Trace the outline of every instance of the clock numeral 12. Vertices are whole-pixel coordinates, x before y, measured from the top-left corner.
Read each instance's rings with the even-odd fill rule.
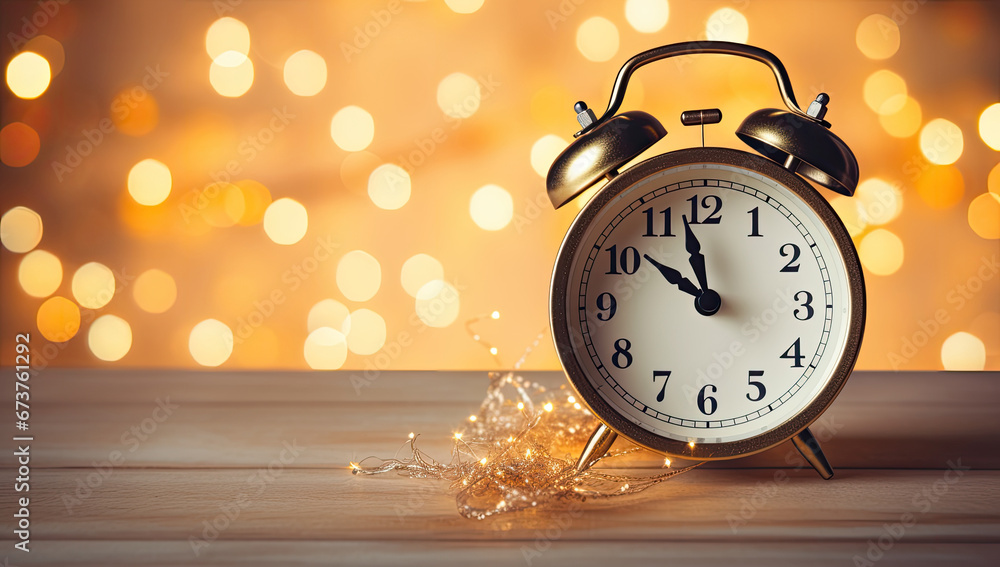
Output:
[[[691,215],[689,220],[689,224],[719,224],[721,220],[722,199],[716,195],[708,195],[701,199],[701,207],[707,209],[712,208],[711,213],[703,220],[699,220],[698,212],[699,212],[698,202],[699,196],[696,195],[686,200],[691,203]]]

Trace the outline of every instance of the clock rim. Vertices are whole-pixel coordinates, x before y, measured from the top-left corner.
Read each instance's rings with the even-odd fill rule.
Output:
[[[766,158],[731,148],[702,147],[682,149],[652,157],[624,171],[609,181],[576,216],[560,246],[550,282],[550,324],[553,342],[564,371],[577,394],[595,416],[615,432],[644,447],[677,458],[704,460],[721,460],[748,456],[771,448],[793,437],[817,420],[839,394],[854,368],[864,333],[866,304],[865,282],[856,249],[842,221],[816,189],[802,178]],[[831,235],[846,269],[850,313],[846,340],[833,371],[823,388],[805,408],[774,428],[746,439],[717,443],[701,443],[692,447],[685,442],[663,437],[637,425],[614,409],[597,391],[587,378],[572,347],[566,303],[572,260],[586,230],[602,208],[624,191],[645,178],[671,168],[696,163],[706,163],[740,167],[769,178],[788,190],[812,211]]]

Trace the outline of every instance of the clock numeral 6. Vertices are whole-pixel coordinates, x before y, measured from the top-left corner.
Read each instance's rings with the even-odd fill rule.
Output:
[[[781,246],[779,250],[780,255],[783,257],[791,256],[791,258],[785,266],[779,272],[799,272],[800,265],[796,263],[801,255],[800,247],[793,243],[786,243]],[[792,248],[790,252],[785,252],[788,247]]]
[[[612,356],[612,362],[617,368],[622,369],[628,368],[631,364],[633,359],[629,351],[631,344],[626,338],[620,338],[614,344],[616,352]]]
[[[596,299],[596,306],[601,312],[597,314],[597,318],[601,321],[608,321],[615,315],[617,308],[617,302],[614,296],[609,292],[603,292]]]
[[[710,392],[713,393],[717,392],[717,387],[711,384],[706,384],[700,391],[697,398],[698,409],[705,415],[710,415],[714,413],[718,406],[716,399],[710,395],[706,395],[706,390],[711,389]]]
[[[662,387],[657,395],[656,400],[659,402],[663,402],[665,395],[665,390],[671,371],[662,371],[654,370],[652,376],[654,385],[657,378],[662,377],[664,378]]]
[[[795,360],[791,367],[794,368],[802,368],[802,360],[805,356],[801,354],[800,339],[798,337],[794,342],[780,357],[781,358]]]
[[[617,249],[617,245],[614,245],[604,250],[610,254],[610,270],[605,274],[614,275],[619,275],[623,272],[629,275],[633,274],[638,270],[640,263],[640,256],[636,248],[632,246],[628,246],[624,248],[619,256]],[[619,265],[621,269],[619,272]]]

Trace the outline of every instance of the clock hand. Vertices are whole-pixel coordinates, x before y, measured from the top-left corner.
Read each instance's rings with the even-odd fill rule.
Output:
[[[690,256],[689,262],[694,271],[702,290],[705,291],[709,290],[707,283],[704,255],[701,252],[700,244],[690,227],[686,216],[682,216],[685,230],[685,247]]]
[[[648,255],[642,256],[657,268],[666,280],[670,283],[677,286],[680,290],[697,298],[702,293],[691,281],[684,277],[676,270],[656,261]]]

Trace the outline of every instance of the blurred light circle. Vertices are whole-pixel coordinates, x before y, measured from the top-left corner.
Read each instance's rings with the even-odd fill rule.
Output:
[[[637,31],[644,33],[654,33],[660,31],[666,24],[669,18],[669,5],[667,0],[627,0],[625,6],[625,15],[630,25]]]
[[[162,313],[170,309],[176,301],[177,291],[175,280],[167,273],[158,269],[150,269],[139,275],[133,284],[133,297],[138,306],[144,311],[155,314]]]
[[[345,254],[338,263],[336,271],[336,281],[338,288],[344,296],[351,301],[362,302],[371,299],[379,290],[381,283],[381,266],[376,258],[362,250],[354,250]]]
[[[724,7],[716,11],[710,15],[706,23],[706,36],[708,40],[727,41],[741,43],[746,43],[749,35],[749,25],[745,16],[737,10],[728,7]]]
[[[341,368],[346,360],[347,354],[347,344],[345,335],[339,331],[328,327],[320,327],[309,334],[305,342],[303,352],[306,363],[313,369],[322,370],[333,370]]]
[[[132,167],[127,178],[127,185],[129,193],[138,204],[149,206],[154,206],[163,202],[170,193],[172,182],[171,172],[167,166],[161,162],[154,159],[144,159]]]
[[[455,118],[467,118],[472,116],[479,108],[481,101],[481,88],[479,82],[471,76],[459,72],[455,72],[443,78],[439,83],[437,89],[437,103],[440,109],[448,116]]]
[[[994,103],[988,107],[981,113],[978,124],[980,136],[985,143],[993,150],[1000,151],[1000,103]]]
[[[888,114],[879,114],[879,121],[884,130],[890,135],[897,138],[907,138],[917,133],[922,123],[922,112],[918,101],[907,95],[901,108],[896,112]]]
[[[850,236],[855,237],[859,236],[864,230],[867,224],[861,202],[851,197],[841,195],[836,197],[830,201],[830,204],[844,224]]]
[[[362,151],[370,145],[374,137],[374,122],[372,116],[364,109],[353,105],[340,109],[334,116],[331,122],[331,136],[336,145],[346,151]]]
[[[51,77],[55,77],[60,73],[64,66],[65,60],[65,51],[61,43],[57,40],[47,35],[41,34],[32,38],[25,43],[22,50],[39,54],[45,59],[49,66]]]
[[[348,349],[355,354],[366,356],[376,353],[384,346],[387,332],[385,320],[377,313],[368,309],[359,309],[351,313],[350,317],[351,321],[350,330],[346,337]]]
[[[531,148],[530,157],[530,162],[534,171],[543,178],[547,177],[548,170],[555,159],[569,144],[564,139],[556,135],[548,134],[536,141]]]
[[[963,199],[965,186],[963,177],[959,169],[952,165],[939,166],[935,165],[930,165],[920,173],[915,182],[916,189],[922,200],[931,208],[941,210],[950,208],[958,204]]]
[[[874,230],[862,238],[859,247],[859,254],[861,261],[865,268],[875,275],[885,276],[893,274],[901,267],[904,257],[904,248],[901,239],[893,233],[882,228]]]
[[[48,299],[39,307],[36,317],[36,324],[43,337],[53,342],[66,342],[75,336],[79,330],[81,319],[79,308],[72,301],[60,296],[55,296]]]
[[[30,251],[38,245],[43,235],[43,224],[40,215],[33,210],[23,206],[16,206],[7,211],[0,219],[0,243],[10,251],[16,253],[25,253]]]
[[[153,130],[158,123],[159,115],[159,107],[153,94],[141,84],[135,84],[121,89],[109,105],[109,109],[113,123],[118,131],[124,134],[135,137],[144,136]]]
[[[973,199],[969,206],[968,213],[968,222],[973,231],[979,236],[985,239],[1000,239],[1000,195],[993,193],[987,192],[979,195]]]
[[[223,17],[213,22],[207,31],[205,40],[206,52],[214,61],[227,52],[233,52],[239,55],[248,56],[250,47],[250,36],[248,28],[243,22],[231,17]]]
[[[432,280],[421,287],[416,294],[415,303],[415,311],[419,319],[425,324],[431,327],[442,328],[449,326],[457,319],[460,309],[460,299],[458,290],[451,284],[442,280]]]
[[[619,33],[615,24],[603,17],[595,16],[586,20],[579,26],[576,36],[576,45],[581,54],[590,61],[599,62],[607,61],[615,56],[619,48]]]
[[[433,280],[442,280],[444,276],[444,270],[442,264],[436,259],[429,255],[420,253],[413,256],[406,260],[403,264],[400,275],[401,283],[406,293],[412,297],[415,297],[421,288],[427,283]]]
[[[920,148],[925,158],[932,163],[940,165],[948,165],[957,161],[962,154],[964,147],[964,138],[961,129],[955,124],[945,119],[938,118],[927,123],[920,132]]]
[[[265,213],[268,207],[272,202],[272,198],[270,193],[266,186],[254,180],[248,179],[236,182],[235,185],[240,189],[244,203],[243,213],[237,222],[243,226],[251,226],[262,222]]]
[[[250,59],[233,51],[227,51],[214,60],[210,67],[209,79],[212,86],[218,94],[231,98],[239,97],[246,93],[252,85],[254,80],[254,66]],[[233,65],[233,57],[242,57],[242,61]]]
[[[989,192],[1000,195],[1000,162],[995,166],[994,166],[988,175],[987,187]]]
[[[129,352],[132,344],[132,333],[130,325],[122,318],[110,314],[99,317],[92,323],[88,332],[88,345],[92,353],[101,360],[111,362],[119,360]]]
[[[879,178],[869,178],[860,183],[854,197],[860,204],[865,224],[874,226],[886,224],[898,217],[901,212],[903,196],[899,188]]]
[[[494,231],[501,230],[509,224],[513,216],[513,201],[511,195],[504,189],[496,185],[491,184],[482,187],[473,194],[470,201],[470,214],[476,225],[485,230]]]
[[[893,114],[902,111],[908,99],[906,83],[902,77],[891,71],[883,69],[874,72],[866,79],[863,88],[863,94],[865,102],[870,109],[880,115]]]
[[[301,50],[289,56],[284,65],[283,76],[285,84],[293,94],[306,97],[316,95],[324,88],[327,81],[327,68],[326,63],[322,56],[310,50]]]
[[[383,164],[373,170],[369,177],[368,184],[368,194],[374,204],[381,209],[394,210],[401,208],[408,202],[411,194],[411,180],[409,174],[402,168],[394,164]]]
[[[234,337],[232,330],[225,324],[215,319],[205,319],[193,327],[189,336],[188,347],[190,353],[195,361],[202,366],[215,367],[224,363],[231,355],[233,351]]]
[[[275,243],[283,245],[291,245],[300,241],[305,235],[308,229],[308,214],[306,208],[295,200],[288,198],[281,198],[271,203],[265,211],[263,219],[263,228],[268,237]]]
[[[230,227],[236,224],[243,216],[245,212],[245,200],[242,189],[235,184],[222,182],[208,184],[199,194],[195,202],[197,208],[205,222],[211,226],[222,228]]]
[[[872,14],[865,18],[858,26],[856,33],[856,44],[860,51],[867,57],[874,60],[882,60],[891,57],[898,51],[900,44],[900,32],[896,22],[884,14]]]
[[[13,122],[0,129],[0,161],[9,167],[23,167],[33,162],[40,150],[40,139],[36,131],[27,124],[20,122]]]
[[[975,335],[965,332],[958,332],[949,336],[943,343],[941,349],[941,361],[945,370],[956,370],[977,371],[985,369],[986,353],[985,344]]]
[[[51,82],[51,71],[48,61],[39,54],[29,51],[22,51],[11,59],[6,70],[6,82],[11,91],[18,97],[24,99],[35,99],[45,92]]]
[[[33,250],[25,255],[20,262],[18,272],[18,280],[23,290],[29,295],[36,297],[47,297],[56,291],[62,283],[63,272],[61,263],[55,255],[43,250]]]
[[[453,11],[460,14],[469,14],[478,11],[484,3],[484,0],[445,0],[446,5]]]
[[[338,330],[345,335],[349,334],[351,327],[351,315],[349,309],[342,303],[333,299],[325,299],[318,302],[310,309],[307,320],[307,329],[310,333],[321,327],[327,327]]]
[[[98,309],[108,304],[113,297],[116,290],[116,283],[114,273],[106,266],[97,262],[90,262],[77,269],[72,278],[71,287],[73,295],[80,306],[91,309]]]

